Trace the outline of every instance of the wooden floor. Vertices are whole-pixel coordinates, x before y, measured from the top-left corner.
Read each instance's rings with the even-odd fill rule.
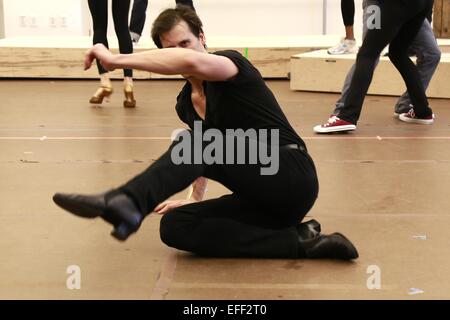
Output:
[[[159,239],[159,216],[150,215],[137,234],[124,243],[117,242],[109,234],[111,227],[100,220],[88,221],[74,217],[55,206],[51,199],[54,192],[98,192],[119,184],[143,170],[166,149],[171,131],[182,126],[174,111],[175,98],[183,83],[179,81],[138,81],[135,86],[138,108],[129,111],[122,108],[121,82],[114,82],[116,91],[110,103],[101,108],[93,108],[86,102],[98,84],[93,81],[0,81],[0,247],[0,299],[311,299],[450,299],[450,209],[450,125],[450,100],[430,100],[437,118],[433,127],[400,123],[393,116],[394,97],[368,96],[357,132],[342,135],[318,136],[311,131],[313,126],[326,120],[338,95],[332,94],[291,92],[288,81],[268,81],[294,127],[305,140],[318,168],[321,195],[309,216],[319,220],[325,233],[340,231],[350,238],[359,250],[360,258],[354,262],[290,260],[205,259],[167,248]],[[67,268],[73,265],[81,267],[81,290],[70,290],[66,288]],[[381,290],[368,290],[368,268],[375,265],[381,269]],[[206,196],[215,197],[227,191],[213,182]]]

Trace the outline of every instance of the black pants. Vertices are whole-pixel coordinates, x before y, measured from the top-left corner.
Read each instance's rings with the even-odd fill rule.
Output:
[[[141,36],[145,24],[146,16],[146,11],[148,4],[148,0],[134,0],[131,17],[129,30]],[[176,4],[181,4],[189,6],[195,10],[192,0],[176,0]]]
[[[131,197],[144,215],[152,211],[158,203],[185,189],[199,177],[205,177],[219,182],[234,193],[219,198],[195,203],[177,208],[165,214],[161,220],[160,233],[162,241],[169,246],[207,256],[224,257],[298,258],[298,234],[295,226],[301,221],[314,204],[318,193],[318,181],[313,161],[305,151],[280,148],[279,159],[279,171],[274,175],[261,175],[260,165],[244,164],[185,164],[175,165],[170,157],[176,142],[160,158],[145,171],[131,180],[119,189]]]
[[[343,20],[345,26],[353,26],[354,24],[355,9],[355,5],[354,0],[341,0],[341,9]]]
[[[131,39],[128,28],[128,16],[130,4],[130,0],[112,0],[112,12],[114,23],[115,32],[117,36],[119,44],[119,52],[125,54],[133,53],[133,48]],[[93,44],[101,43],[108,47],[107,33],[108,17],[108,0],[88,0],[90,11],[92,16],[94,33],[93,38]],[[101,65],[97,59],[97,64],[99,75],[108,72]],[[131,69],[124,69],[124,76],[128,77],[132,77],[133,74]]]
[[[339,115],[341,119],[356,124],[359,119],[364,99],[372,79],[377,59],[386,45],[390,44],[389,51],[389,58],[401,74],[406,85],[415,112],[418,117],[426,117],[432,115],[432,110],[428,107],[428,102],[422,82],[416,66],[409,57],[408,49],[413,41],[433,6],[433,0],[388,0],[381,3],[381,29],[369,29],[357,57],[355,73],[349,90],[349,94],[344,106]]]

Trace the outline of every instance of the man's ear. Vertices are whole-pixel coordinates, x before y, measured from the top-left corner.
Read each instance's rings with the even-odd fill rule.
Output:
[[[205,33],[200,33],[199,35],[199,39],[202,45],[205,49],[207,48],[206,43],[206,38],[204,34]]]

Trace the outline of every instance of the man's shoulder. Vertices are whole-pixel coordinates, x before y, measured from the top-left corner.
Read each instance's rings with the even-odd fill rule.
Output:
[[[237,63],[246,63],[248,64],[249,62],[239,51],[231,49],[227,50],[221,50],[213,52],[212,54],[223,56],[228,58],[234,62]]]
[[[241,77],[248,78],[253,78],[257,75],[259,75],[258,71],[252,63],[238,51],[230,49],[231,50],[224,50],[213,52],[213,54],[220,55],[226,57],[232,61],[238,68],[239,70],[239,74],[237,78]]]
[[[230,49],[226,49],[228,50],[219,50],[211,53],[213,54],[226,56],[241,57],[243,58],[242,54],[240,53],[236,50]]]
[[[252,82],[258,79],[258,81],[262,80],[262,76],[253,64],[237,50],[223,50],[217,51],[212,53],[226,57],[232,61],[236,66],[239,70],[238,75],[233,79],[236,81],[230,81],[235,83]]]

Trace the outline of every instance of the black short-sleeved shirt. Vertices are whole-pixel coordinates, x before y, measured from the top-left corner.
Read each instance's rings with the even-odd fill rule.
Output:
[[[205,119],[202,126],[206,129],[211,128],[217,128],[224,133],[226,129],[256,129],[279,129],[280,146],[295,143],[305,145],[289,123],[272,92],[267,86],[258,70],[244,57],[239,52],[232,50],[214,52],[213,54],[224,56],[232,60],[239,70],[238,74],[231,80],[214,82],[208,81],[203,82],[204,91],[206,98],[206,104]],[[193,129],[194,121],[202,121],[193,106],[191,98],[191,85],[188,81],[177,98],[176,110],[181,120]]]

